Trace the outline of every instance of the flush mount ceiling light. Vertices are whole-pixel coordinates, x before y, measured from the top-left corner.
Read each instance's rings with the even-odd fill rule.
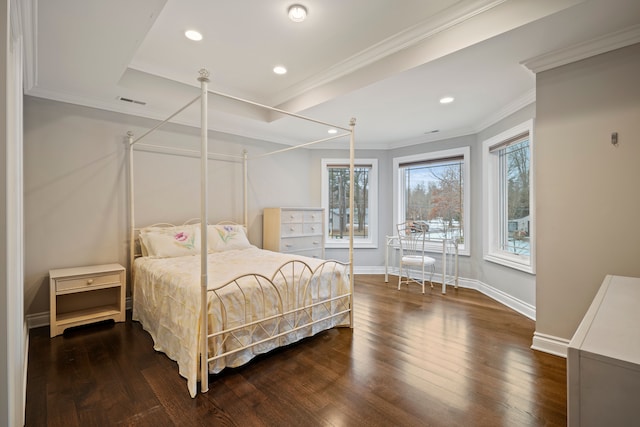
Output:
[[[448,104],[453,102],[455,98],[451,96],[447,96],[443,97],[438,101],[442,104]]]
[[[295,5],[291,5],[288,9],[288,15],[290,20],[294,22],[300,22],[304,21],[307,15],[307,10],[305,6],[298,4],[293,4]]]
[[[283,66],[275,66],[273,69],[273,71],[275,74],[282,75],[287,73],[287,69]]]
[[[202,34],[197,31],[193,30],[189,30],[185,32],[185,36],[189,39],[195,41],[199,41],[203,39],[203,38]]]
[[[332,128],[333,129],[329,129],[328,132],[330,134],[336,134],[337,132],[337,130]]]

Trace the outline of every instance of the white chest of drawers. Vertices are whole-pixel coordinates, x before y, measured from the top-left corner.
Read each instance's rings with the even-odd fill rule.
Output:
[[[263,249],[286,253],[292,253],[317,258],[324,258],[325,233],[324,228],[324,209],[320,208],[265,208],[263,218]]]
[[[125,273],[125,268],[118,264],[109,264],[91,266],[50,270],[50,336],[53,337],[63,333],[67,328],[105,320],[113,320],[117,322],[125,321],[126,312],[125,301],[126,284]]]

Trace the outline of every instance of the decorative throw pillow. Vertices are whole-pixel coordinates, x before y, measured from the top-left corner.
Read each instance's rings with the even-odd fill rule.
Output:
[[[200,229],[200,225],[187,225],[181,226],[162,228],[145,229],[140,232],[140,238],[142,245],[145,249],[148,256],[158,258],[174,257],[199,254],[201,249]]]
[[[252,246],[248,240],[244,227],[242,225],[232,224],[220,224],[216,225],[208,225],[208,248],[209,252],[218,252],[235,249],[245,249]]]

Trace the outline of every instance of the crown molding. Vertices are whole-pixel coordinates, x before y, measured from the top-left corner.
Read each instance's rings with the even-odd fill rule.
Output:
[[[493,113],[482,121],[478,123],[474,127],[474,133],[479,133],[525,107],[535,102],[536,100],[536,89],[532,88],[521,96],[517,98],[501,109]]]
[[[274,105],[280,105],[299,95],[345,76],[402,50],[406,49],[494,8],[506,2],[508,0],[478,0],[458,9],[442,11],[435,16],[406,29],[338,63],[327,70],[317,74],[297,84],[292,85],[271,102]]]
[[[564,48],[560,49],[522,61],[520,64],[535,73],[546,71],[551,69],[587,58],[613,50],[625,47],[640,42],[640,25],[634,25],[612,33],[583,42]]]

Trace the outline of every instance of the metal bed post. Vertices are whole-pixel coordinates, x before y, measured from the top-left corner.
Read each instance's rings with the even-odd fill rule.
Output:
[[[248,163],[247,165],[248,159],[248,154],[247,150],[243,150],[243,198],[244,196],[243,203],[243,209],[244,213],[243,220],[245,228],[248,232],[249,227],[248,226]]]
[[[201,336],[200,366],[201,370],[201,392],[208,392],[208,326],[207,303],[208,271],[208,245],[207,243],[208,229],[208,125],[207,121],[208,115],[208,102],[207,84],[209,81],[209,72],[205,69],[200,69],[198,80],[201,84],[201,221],[201,298],[200,328]]]
[[[355,161],[354,159],[355,155],[354,142],[354,131],[356,120],[355,118],[351,118],[350,123],[350,130],[351,134],[350,139],[350,187],[349,210],[349,225],[350,229],[349,240],[349,265],[351,302],[350,300],[351,308],[349,312],[350,318],[350,328],[354,327],[353,322],[354,318],[353,313],[354,289],[354,283],[355,279],[353,273],[354,269],[353,258],[353,251],[354,239],[353,235],[354,231],[354,165]]]
[[[201,93],[182,108],[160,123],[137,138],[133,139],[133,133],[128,132],[129,152],[129,168],[130,236],[131,242],[130,247],[131,267],[135,258],[135,220],[134,215],[133,156],[134,146],[142,139],[170,121],[174,117],[196,102],[200,97],[201,101],[201,147],[199,153],[201,161],[201,248],[201,280],[200,285],[201,291],[199,344],[201,392],[207,392],[209,388],[208,365],[208,254],[208,161],[209,157],[208,146],[208,94],[210,93],[264,108],[294,117],[348,131],[350,136],[350,198],[349,202],[350,218],[349,222],[350,232],[349,244],[350,306],[350,327],[353,328],[353,318],[354,268],[353,264],[354,218],[354,191],[355,145],[354,130],[356,119],[351,119],[349,128],[335,125],[300,115],[217,92],[207,90],[210,73],[205,69],[200,69],[198,80],[201,84]],[[245,149],[243,153],[244,205],[244,224],[248,229],[248,155]],[[261,155],[256,157],[261,157],[347,136],[348,134],[344,133],[319,140]],[[199,154],[195,150],[180,150],[186,152]]]
[[[135,257],[135,227],[134,220],[135,222],[134,207],[134,182],[133,169],[134,165],[133,160],[133,132],[129,131],[127,132],[128,140],[128,160],[129,166],[128,170],[129,186],[129,192],[128,196],[130,209],[129,212],[130,237],[129,252],[129,271],[131,276],[130,281],[131,285],[133,285],[133,265]],[[131,292],[132,296],[133,292]]]

